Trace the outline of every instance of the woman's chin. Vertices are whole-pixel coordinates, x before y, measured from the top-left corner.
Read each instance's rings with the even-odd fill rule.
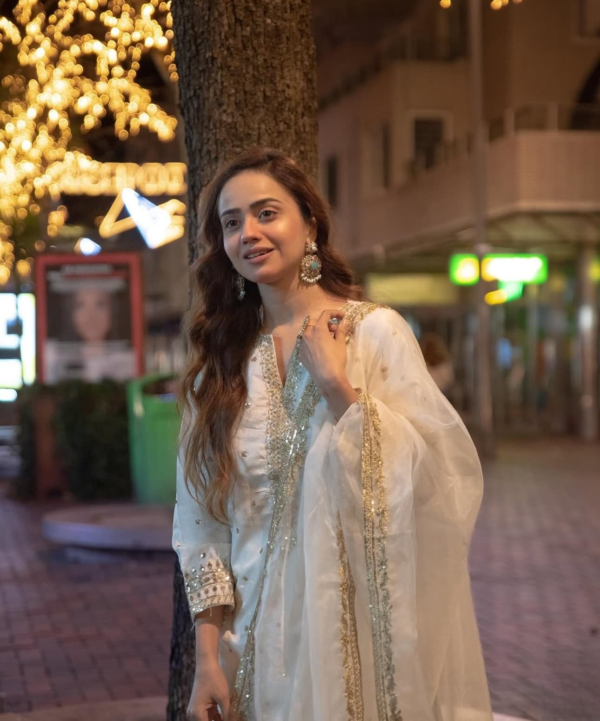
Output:
[[[279,273],[272,270],[262,269],[253,273],[253,277],[247,279],[260,285],[277,285],[283,280],[284,274],[280,272]]]

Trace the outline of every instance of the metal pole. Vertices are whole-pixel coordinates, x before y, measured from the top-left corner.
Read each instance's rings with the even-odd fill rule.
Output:
[[[489,249],[486,237],[486,211],[487,205],[486,182],[486,153],[487,147],[483,117],[483,86],[482,27],[481,0],[469,0],[470,69],[473,140],[472,161],[473,177],[474,250],[480,261]],[[477,322],[475,356],[476,360],[476,412],[481,452],[485,455],[492,455],[494,451],[491,374],[490,333],[489,308],[485,301],[485,283],[481,277],[476,287],[477,305]]]
[[[527,312],[527,414],[529,418],[530,430],[537,430],[539,418],[538,417],[538,392],[540,379],[538,377],[538,352],[539,330],[539,315],[538,298],[539,294],[537,285],[527,285],[526,290]]]
[[[580,434],[583,439],[592,441],[598,439],[598,401],[597,368],[598,318],[596,302],[596,289],[591,270],[595,258],[596,248],[592,243],[585,243],[581,248],[579,260],[579,294],[578,327],[581,377],[580,388]]]

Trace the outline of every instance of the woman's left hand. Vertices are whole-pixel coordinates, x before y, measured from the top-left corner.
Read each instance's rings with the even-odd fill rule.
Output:
[[[346,328],[343,311],[335,310],[325,310],[321,314],[315,324],[311,318],[305,330],[299,349],[299,359],[306,368],[317,385],[322,392],[328,387],[348,383],[346,375],[346,360],[347,356],[346,341]],[[340,324],[331,323],[332,319],[340,319]]]

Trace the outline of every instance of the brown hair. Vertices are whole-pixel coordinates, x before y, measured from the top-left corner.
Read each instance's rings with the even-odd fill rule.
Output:
[[[248,150],[220,169],[201,194],[199,205],[199,241],[202,254],[192,267],[192,299],[185,323],[188,346],[188,357],[181,384],[181,398],[185,420],[181,442],[184,448],[184,468],[186,484],[192,484],[196,496],[216,519],[226,520],[226,508],[237,466],[232,448],[234,432],[247,396],[245,369],[261,326],[260,312],[261,300],[257,284],[246,280],[244,300],[239,302],[235,286],[236,273],[224,250],[222,227],[218,212],[219,197],[225,184],[237,174],[249,170],[265,173],[284,187],[295,199],[305,220],[316,222],[316,241],[322,266],[321,288],[338,297],[358,300],[363,297],[361,288],[355,284],[351,270],[330,245],[330,219],[327,205],[311,181],[294,160],[277,150],[256,148]]]
[[[442,338],[434,333],[424,333],[421,339],[421,349],[427,366],[432,368],[446,362],[450,359],[450,354]]]

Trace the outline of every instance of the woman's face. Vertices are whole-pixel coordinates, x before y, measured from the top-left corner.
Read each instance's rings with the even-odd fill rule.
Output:
[[[256,283],[280,286],[289,285],[298,277],[301,260],[305,253],[305,244],[315,238],[315,228],[305,221],[294,197],[281,185],[267,174],[255,171],[244,171],[228,181],[221,191],[218,206],[224,242],[224,248],[235,269],[245,278]]]
[[[86,289],[77,291],[74,295],[73,324],[77,333],[81,339],[87,342],[100,342],[106,340],[111,328],[111,305],[109,293],[98,289]]]

